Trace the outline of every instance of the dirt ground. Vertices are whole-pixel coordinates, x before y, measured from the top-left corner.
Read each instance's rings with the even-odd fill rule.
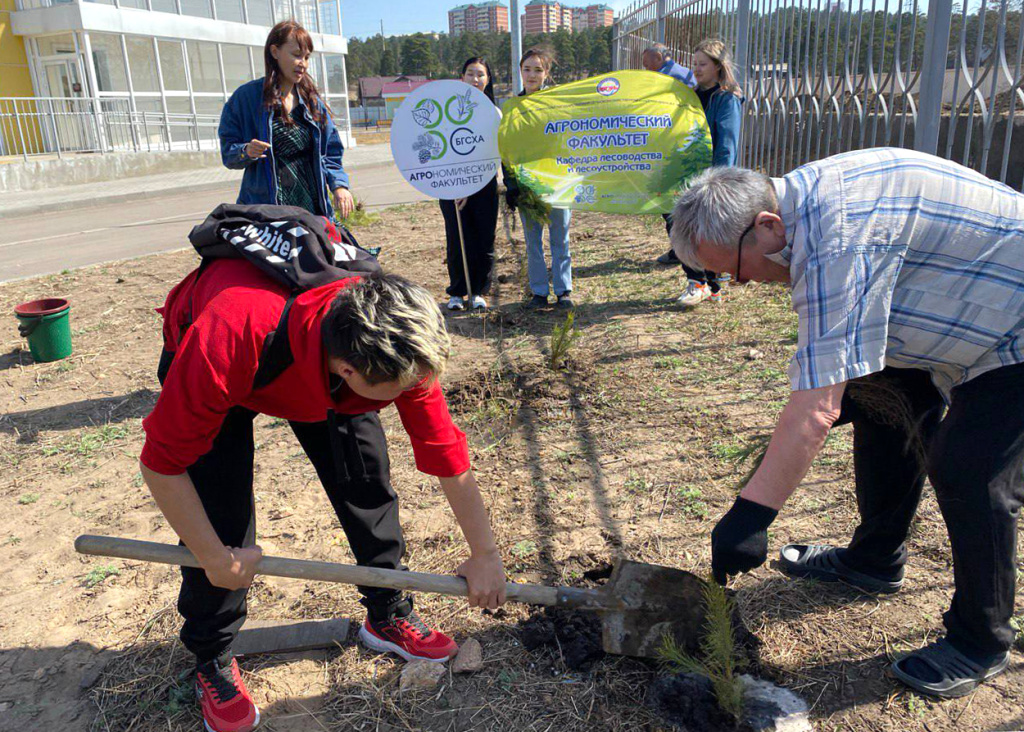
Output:
[[[564,370],[548,368],[551,330],[565,314],[522,310],[525,265],[522,245],[501,234],[492,312],[449,317],[456,353],[445,381],[455,419],[471,436],[474,462],[508,570],[515,580],[575,583],[617,555],[706,573],[710,530],[732,501],[750,441],[770,431],[787,395],[785,368],[797,335],[785,288],[756,285],[730,287],[724,303],[687,312],[674,305],[681,286],[680,271],[652,264],[666,244],[661,218],[575,215],[572,228],[577,325],[582,333]],[[0,730],[199,730],[188,677],[190,662],[176,638],[176,571],[169,567],[76,555],[71,543],[79,533],[103,534],[169,542],[174,539],[142,482],[136,463],[143,439],[140,423],[158,397],[159,319],[155,312],[169,288],[197,263],[191,250],[68,272],[0,286],[0,311],[9,320],[0,333],[0,571],[4,577],[0,618]],[[474,635],[483,645],[486,669],[472,676],[447,676],[430,695],[399,694],[400,660],[369,654],[350,641],[333,650],[243,661],[243,670],[271,730],[652,730],[665,728],[643,704],[655,667],[610,656],[582,671],[570,671],[557,651],[526,652],[516,626],[529,612],[513,605],[493,615],[469,610],[461,600],[421,596],[423,616],[461,640]],[[763,639],[763,673],[806,698],[818,730],[1007,730],[1024,728],[1024,661],[1015,652],[1009,672],[965,699],[938,704],[907,692],[883,675],[888,655],[923,644],[938,634],[952,588],[950,551],[935,500],[928,493],[913,532],[907,583],[898,596],[874,600],[837,587],[789,580],[768,565],[735,582],[746,623]],[[352,560],[346,541],[311,468],[284,422],[257,419],[257,500],[260,543],[269,554],[342,562]],[[772,553],[789,540],[846,541],[856,524],[849,428],[839,428],[770,533]],[[413,570],[450,573],[467,552],[435,480],[416,472],[396,413],[384,412]],[[436,204],[387,209],[379,222],[356,232],[362,242],[383,247],[382,262],[444,296],[443,226]],[[363,618],[354,589],[261,578],[250,593],[252,618]],[[14,329],[13,305],[42,295],[71,298],[75,354],[61,363],[33,364]]]

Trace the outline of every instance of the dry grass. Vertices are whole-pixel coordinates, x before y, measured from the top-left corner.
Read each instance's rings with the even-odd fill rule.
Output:
[[[759,436],[769,434],[788,394],[784,370],[797,336],[785,289],[771,286],[730,287],[723,304],[682,311],[673,303],[682,285],[680,273],[651,263],[666,245],[661,218],[576,215],[573,220],[575,326],[582,332],[566,369],[548,370],[551,331],[565,314],[523,310],[523,244],[499,242],[498,277],[492,312],[450,317],[456,353],[446,383],[453,414],[470,436],[474,461],[506,566],[513,579],[575,584],[616,555],[706,573],[713,522],[732,503]],[[0,287],[0,311],[38,292],[73,294],[76,355],[63,363],[34,365],[13,335],[0,343],[0,466],[0,567],[11,591],[0,619],[0,701],[17,700],[0,721],[20,729],[168,731],[196,729],[197,717],[188,697],[187,658],[176,640],[175,571],[134,562],[90,560],[73,555],[71,540],[78,533],[103,533],[168,542],[172,535],[139,479],[136,459],[142,440],[140,421],[155,400],[158,320],[152,309],[196,260],[187,253],[174,253]],[[424,616],[461,640],[472,635],[482,642],[487,668],[475,676],[446,677],[433,693],[413,697],[398,692],[399,661],[365,653],[350,642],[332,651],[243,661],[243,671],[273,730],[658,730],[643,702],[653,669],[631,660],[607,658],[585,672],[569,671],[556,652],[526,653],[515,630],[527,611],[511,606],[494,616],[469,611],[461,600],[422,596],[416,601]],[[951,560],[937,504],[928,491],[913,532],[907,583],[900,595],[876,601],[837,587],[788,581],[769,565],[737,580],[738,602],[750,628],[762,639],[764,672],[805,697],[818,730],[983,730],[1024,728],[1019,701],[1024,695],[1024,672],[1016,655],[1010,672],[964,700],[937,704],[906,693],[884,676],[886,656],[934,638],[952,590]],[[349,548],[312,471],[285,422],[257,419],[258,538],[269,554],[350,562]],[[772,551],[788,541],[846,542],[857,523],[848,427],[834,432],[803,486],[769,531]],[[401,498],[410,567],[449,574],[465,556],[465,545],[434,481],[415,472],[409,447],[393,409],[382,415],[390,441],[394,481]],[[436,204],[384,210],[381,222],[356,232],[364,245],[383,245],[384,266],[444,293],[443,229]],[[351,588],[266,579],[250,593],[253,618],[363,617]],[[86,698],[78,684],[85,663],[106,664]],[[102,563],[120,571],[89,588],[83,579]],[[763,360],[743,358],[752,347],[765,353]]]

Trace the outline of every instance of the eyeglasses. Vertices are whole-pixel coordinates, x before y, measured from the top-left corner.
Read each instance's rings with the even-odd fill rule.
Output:
[[[753,229],[756,224],[757,219],[756,218],[748,225],[739,238],[737,246],[737,265],[735,275],[735,281],[738,283],[743,283],[741,276],[741,264],[742,244],[747,234]]]

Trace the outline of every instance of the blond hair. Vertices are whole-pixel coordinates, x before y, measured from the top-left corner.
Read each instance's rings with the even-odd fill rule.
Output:
[[[694,55],[698,52],[704,53],[717,67],[719,71],[719,87],[740,97],[741,93],[735,77],[732,55],[723,40],[712,38],[700,42],[694,50]]]
[[[391,381],[410,386],[425,378],[437,378],[443,373],[450,355],[451,341],[441,312],[430,293],[422,287],[398,276],[377,272],[363,277],[339,292],[322,324],[322,339],[328,356],[344,359],[372,385]]]

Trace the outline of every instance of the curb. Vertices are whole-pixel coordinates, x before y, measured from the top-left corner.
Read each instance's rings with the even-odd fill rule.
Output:
[[[196,184],[187,184],[173,187],[150,190],[145,189],[117,194],[102,195],[91,198],[57,201],[49,203],[5,207],[0,204],[0,215],[7,217],[25,216],[66,211],[89,207],[157,198],[168,196],[203,192],[227,188],[236,189],[240,182],[240,178],[234,181],[220,181]],[[394,166],[393,161],[386,161],[352,165],[345,169],[351,171]]]

